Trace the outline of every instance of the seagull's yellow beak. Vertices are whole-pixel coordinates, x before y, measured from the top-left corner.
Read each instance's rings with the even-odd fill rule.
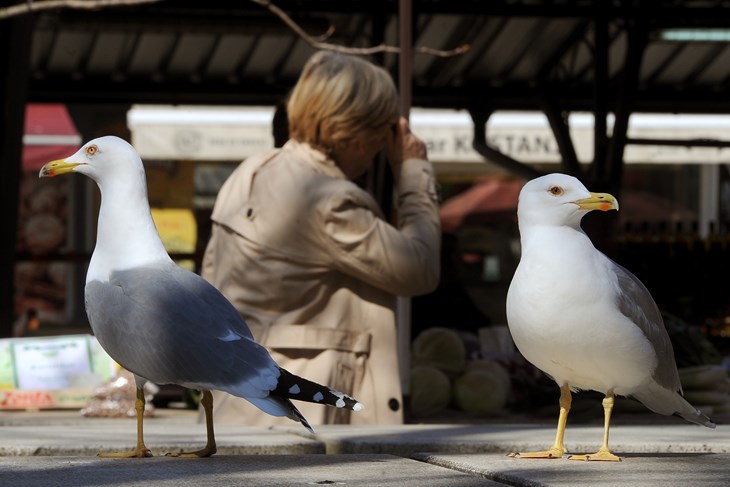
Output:
[[[607,193],[591,193],[590,197],[572,202],[584,210],[602,210],[600,211],[619,210],[619,205],[615,197]]]
[[[80,163],[71,163],[64,160],[56,160],[48,163],[43,166],[40,170],[39,174],[39,178],[47,177],[51,177],[72,172]]]

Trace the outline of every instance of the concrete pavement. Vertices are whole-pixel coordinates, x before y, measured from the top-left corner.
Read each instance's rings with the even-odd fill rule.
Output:
[[[156,487],[217,487],[240,486],[252,487],[269,486],[273,487],[322,485],[404,487],[422,487],[430,485],[448,487],[497,486],[504,484],[487,480],[474,475],[391,455],[218,455],[205,459],[178,459],[162,457],[126,460],[106,460],[90,457],[0,457],[0,482],[3,486],[44,487],[131,486],[144,484]]]
[[[523,460],[492,454],[416,454],[413,458],[430,464],[482,476],[503,484],[515,486],[570,486],[611,487],[615,486],[634,487],[727,487],[730,483],[730,454],[701,453],[622,453],[623,461],[619,463],[589,462],[572,461],[564,458],[556,460]]]
[[[181,487],[189,485],[269,485],[444,486],[501,485],[524,486],[620,485],[629,486],[730,486],[730,425],[720,425],[714,430],[677,422],[644,425],[619,423],[611,429],[611,448],[625,459],[620,463],[514,459],[506,456],[508,452],[544,449],[553,442],[555,424],[414,424],[398,426],[318,426],[314,436],[297,424],[269,429],[217,424],[216,431],[219,453],[210,459],[191,460],[160,457],[137,460],[108,460],[94,456],[100,451],[127,450],[135,443],[134,419],[90,419],[66,412],[17,413],[0,411],[0,486],[23,486],[126,486],[143,484]],[[145,420],[145,441],[155,454],[201,447],[205,441],[204,426],[195,422],[196,415],[189,411],[158,410],[159,416]],[[595,452],[603,436],[600,425],[569,425],[566,434],[566,445],[572,453]]]

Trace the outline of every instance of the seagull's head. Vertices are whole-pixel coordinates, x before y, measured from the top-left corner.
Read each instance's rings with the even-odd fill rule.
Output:
[[[42,167],[39,173],[39,178],[52,177],[73,172],[83,173],[100,184],[104,178],[111,178],[118,180],[131,176],[137,178],[141,172],[144,176],[144,169],[141,159],[133,147],[123,139],[113,136],[104,136],[92,140],[83,145],[77,152],[67,158],[49,162]]]
[[[618,210],[619,206],[617,200],[611,195],[607,193],[595,193],[588,191],[582,183],[575,177],[558,173],[553,173],[530,180],[522,188],[519,196],[518,211],[518,218],[521,226],[533,222],[537,224],[566,225],[578,227],[583,216],[593,210]]]

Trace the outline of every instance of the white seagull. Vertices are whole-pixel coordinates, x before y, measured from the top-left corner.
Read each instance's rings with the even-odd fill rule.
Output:
[[[360,410],[364,406],[347,395],[291,374],[277,365],[265,348],[255,342],[247,325],[232,304],[214,287],[198,275],[176,265],[167,254],[151,216],[143,163],[132,146],[118,137],[106,136],[90,141],[68,158],[47,163],[40,171],[39,177],[51,177],[72,172],[82,173],[97,182],[102,196],[98,222],[97,240],[87,273],[85,291],[86,310],[93,332],[106,352],[120,365],[135,375],[137,390],[137,444],[133,451],[101,456],[136,457],[152,456],[143,440],[144,383],[175,384],[202,391],[202,404],[206,415],[207,442],[203,450],[175,455],[197,457],[213,455],[216,450],[213,426],[211,390],[221,390],[246,399],[262,410],[274,416],[286,416],[312,429],[290,399]]]
[[[675,414],[690,422],[714,428],[716,424],[684,399],[671,343],[659,310],[648,290],[633,274],[596,249],[579,224],[583,216],[593,210],[618,210],[618,201],[608,193],[590,193],[578,179],[564,174],[551,174],[528,181],[519,194],[518,217],[522,255],[508,291],[506,306],[508,325],[516,345],[525,358],[556,381],[560,389],[560,411],[555,442],[548,451],[512,454],[524,458],[560,458],[566,450],[563,441],[567,417],[571,404],[571,391],[593,390],[604,393],[604,442],[596,454],[572,455],[569,459],[620,461],[608,448],[609,426],[615,395],[634,397],[652,411],[666,415]]]

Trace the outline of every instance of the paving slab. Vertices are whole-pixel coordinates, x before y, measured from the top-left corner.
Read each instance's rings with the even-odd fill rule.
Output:
[[[408,457],[420,452],[478,453],[502,453],[543,450],[551,446],[555,435],[555,425],[492,424],[484,425],[413,425],[381,426],[331,425],[317,426],[315,435],[289,426],[276,427],[274,431],[283,431],[315,439],[325,444],[327,453],[388,453]],[[637,453],[668,453],[703,452],[730,453],[730,425],[719,425],[715,430],[689,424],[666,425],[624,425],[612,427],[610,437],[610,446],[618,454],[626,452]],[[565,435],[565,444],[571,453],[591,453],[597,451],[603,436],[603,426],[569,425]]]
[[[159,487],[213,487],[243,485],[248,487],[275,486],[306,486],[421,487],[433,486],[444,487],[499,487],[503,484],[485,479],[476,473],[470,474],[392,455],[243,455],[235,456],[218,455],[205,459],[179,459],[162,457],[139,459],[104,459],[85,457],[0,457],[0,485],[18,487],[43,487],[128,486],[145,485]]]
[[[618,463],[573,461],[566,458],[556,459],[519,459],[497,454],[462,454],[424,453],[413,455],[416,459],[455,470],[484,476],[495,481],[517,487],[572,486],[611,487],[617,486],[632,487],[685,487],[689,486],[716,487],[727,487],[730,483],[730,455],[714,453],[629,453],[622,456],[623,460]]]
[[[1,411],[0,416],[0,456],[21,455],[44,455],[95,456],[100,452],[129,451],[136,443],[136,418],[112,418],[84,417],[77,412],[67,411]],[[215,425],[218,454],[225,455],[266,454],[325,454],[325,445],[313,438],[263,428],[220,423]],[[203,448],[206,440],[205,426],[197,421],[198,415],[194,410],[159,410],[153,417],[145,418],[144,424],[146,445],[155,455]]]
[[[88,424],[27,426],[0,426],[0,456],[39,455],[95,456],[100,452],[129,451],[136,443],[136,429],[134,421],[94,421]],[[216,428],[216,442],[219,454],[228,455],[255,454],[325,454],[325,445],[317,440],[262,428],[226,425]],[[145,445],[156,455],[185,450],[189,451],[202,448],[206,441],[205,426],[196,424],[156,423],[152,421],[145,421]]]

